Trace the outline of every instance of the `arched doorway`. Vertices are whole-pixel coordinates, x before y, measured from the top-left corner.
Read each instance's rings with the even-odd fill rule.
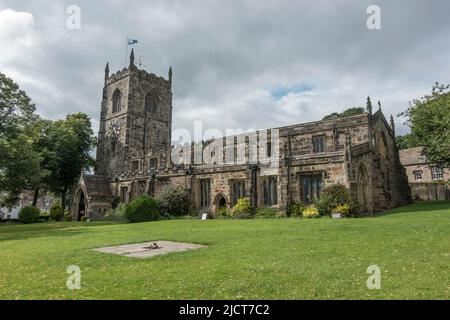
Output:
[[[77,220],[79,221],[86,215],[86,211],[85,200],[84,194],[85,193],[81,192],[80,199],[78,205]]]
[[[227,201],[226,197],[222,194],[218,194],[215,199],[214,203],[215,207],[215,212],[218,213],[223,208],[227,208]]]
[[[75,220],[79,221],[83,218],[82,217],[87,215],[88,209],[88,205],[86,197],[83,188],[79,188],[75,195],[73,203],[73,207],[72,216]]]

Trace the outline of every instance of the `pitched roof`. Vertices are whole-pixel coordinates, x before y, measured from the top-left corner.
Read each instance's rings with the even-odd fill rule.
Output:
[[[83,178],[87,191],[88,195],[105,196],[112,196],[112,192],[108,181],[105,176],[97,175],[84,175]]]
[[[423,152],[423,147],[414,147],[416,148],[403,149],[399,151],[400,159],[401,164],[405,166],[406,165],[423,164],[427,164],[427,160],[426,157]]]

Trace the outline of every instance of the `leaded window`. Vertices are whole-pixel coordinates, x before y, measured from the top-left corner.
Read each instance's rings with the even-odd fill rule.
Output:
[[[266,206],[275,205],[278,203],[277,186],[277,178],[275,177],[271,177],[266,179],[263,181],[263,193],[264,205]]]
[[[202,208],[206,208],[210,207],[211,187],[211,183],[210,179],[201,179],[200,182],[200,207]]]
[[[321,135],[323,136],[319,136],[313,137],[312,141],[313,147],[313,153],[321,153],[325,152],[325,136]]]
[[[322,175],[312,175],[310,176],[303,176],[300,180],[301,182],[302,200],[304,204],[308,204],[312,203],[317,199],[319,198],[321,193],[322,193],[323,187],[323,180]]]
[[[245,185],[244,181],[232,181],[230,186],[231,188],[231,197],[232,205],[234,206],[237,202],[240,199],[244,197],[245,197]]]
[[[121,93],[119,89],[116,89],[113,94],[112,101],[113,105],[112,108],[112,112],[115,113],[120,112],[121,110],[121,100],[122,98]]]
[[[422,181],[422,173],[424,172],[420,171],[415,171],[413,172],[415,179],[415,181]]]
[[[435,180],[443,179],[443,172],[442,168],[437,167],[433,167],[432,170],[432,179]]]

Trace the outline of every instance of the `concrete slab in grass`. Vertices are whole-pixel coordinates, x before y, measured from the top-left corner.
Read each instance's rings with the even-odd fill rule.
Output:
[[[161,255],[167,254],[173,252],[177,252],[198,249],[206,247],[205,245],[167,241],[164,241],[154,241],[142,243],[121,245],[119,246],[114,246],[91,249],[97,252],[115,254],[124,256],[128,257],[139,258],[146,258]]]

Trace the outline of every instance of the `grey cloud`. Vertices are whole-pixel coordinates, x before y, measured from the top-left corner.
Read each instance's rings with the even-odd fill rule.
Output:
[[[375,101],[382,100],[385,113],[394,115],[406,108],[408,101],[426,94],[435,81],[449,82],[450,66],[448,59],[450,44],[447,40],[450,27],[447,16],[450,6],[449,1],[376,1],[381,8],[382,30],[369,31],[366,27],[366,9],[373,1],[216,1],[206,0],[170,1],[76,1],[82,11],[82,29],[78,31],[67,30],[65,9],[73,1],[30,1],[18,3],[14,1],[2,1],[0,9],[7,8],[32,13],[35,19],[34,34],[36,42],[30,52],[18,52],[15,59],[6,61],[0,59],[0,70],[30,79],[21,83],[38,105],[41,113],[48,117],[56,118],[80,109],[98,120],[104,67],[108,60],[112,71],[122,68],[125,62],[125,37],[129,36],[140,41],[135,48],[137,57],[143,54],[146,70],[166,77],[170,64],[174,70],[174,127],[191,128],[193,119],[205,120],[204,127],[229,128],[265,128],[319,119],[329,112],[338,111],[350,106],[364,106],[366,95],[371,95]],[[294,92],[278,100],[271,97],[268,87],[294,87],[299,84],[314,87],[308,92]],[[405,132],[401,119],[396,119],[400,132]]]

